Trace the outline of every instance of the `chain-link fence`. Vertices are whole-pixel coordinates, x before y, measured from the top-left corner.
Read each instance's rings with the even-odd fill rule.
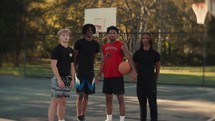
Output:
[[[161,55],[161,73],[159,78],[158,83],[173,84],[198,85],[211,86],[215,86],[215,58],[214,54],[215,52],[215,48],[211,47],[212,42],[209,37],[208,39],[204,32],[191,32],[183,33],[185,32],[177,33],[163,33],[160,32],[156,33],[152,33],[153,42],[153,46]],[[24,53],[23,70],[24,76],[50,77],[53,75],[50,66],[50,53],[54,46],[58,45],[58,39],[55,35],[49,34],[39,34],[41,35],[28,36],[24,37],[27,40],[34,38],[34,36],[38,39],[36,49],[31,49],[27,46]],[[133,53],[138,49],[139,49],[141,33],[120,33],[119,40],[124,41],[127,45],[132,54]],[[100,33],[95,38],[101,45],[108,41],[106,33]],[[72,48],[75,41],[82,37],[81,33],[71,34],[71,41],[70,45]],[[97,72],[101,58],[101,54],[99,54],[95,63],[95,69]],[[130,80],[127,74],[124,79],[128,82]]]

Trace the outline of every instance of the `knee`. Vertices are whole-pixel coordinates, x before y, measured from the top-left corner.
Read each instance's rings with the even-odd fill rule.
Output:
[[[50,107],[57,107],[59,102],[58,100],[54,99],[53,98],[50,104]]]
[[[66,105],[66,98],[62,98],[64,99],[61,99],[60,104],[62,105]]]
[[[106,102],[107,104],[111,104],[112,102],[112,95],[106,95]]]
[[[85,100],[88,100],[88,95],[85,94],[84,97]]]
[[[120,105],[123,104],[124,104],[124,99],[119,99],[119,101],[118,101]]]
[[[123,96],[119,96],[118,99],[118,101],[120,105],[123,104],[124,104],[124,97]]]
[[[78,99],[81,100],[82,100],[84,95],[82,94],[84,93],[80,93],[79,95],[78,93]]]

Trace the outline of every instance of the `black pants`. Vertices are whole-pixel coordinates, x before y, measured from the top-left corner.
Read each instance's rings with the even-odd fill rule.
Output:
[[[147,117],[147,101],[148,101],[150,109],[150,113],[151,121],[156,121],[158,120],[157,105],[157,90],[156,81],[146,82],[148,83],[144,82],[141,82],[141,80],[138,80],[137,83],[137,96],[139,101],[140,107],[140,111],[141,111],[140,113],[141,121],[146,121]]]

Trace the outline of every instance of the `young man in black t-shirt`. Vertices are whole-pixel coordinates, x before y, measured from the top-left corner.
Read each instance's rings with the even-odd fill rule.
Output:
[[[77,120],[80,121],[85,121],[85,114],[87,107],[88,99],[88,95],[90,94],[94,94],[95,92],[94,64],[94,61],[97,53],[99,53],[99,43],[94,40],[93,39],[93,34],[95,34],[96,30],[95,26],[91,24],[87,24],[83,26],[83,32],[84,38],[81,39],[76,41],[74,46],[75,58],[74,57],[75,63],[76,75],[75,79],[76,83],[76,91],[78,95],[76,103],[77,116]]]
[[[141,112],[140,113],[141,120],[139,121],[146,121],[147,115],[147,100],[148,100],[150,108],[150,113],[151,121],[156,121],[158,120],[157,105],[157,81],[160,71],[160,55],[157,51],[152,48],[152,43],[151,34],[149,33],[143,33],[141,39],[140,46],[141,44],[140,49],[135,52],[133,58],[137,71],[137,87],[136,92],[137,90],[137,96],[139,101],[140,107]]]
[[[64,117],[65,115],[66,97],[69,97],[70,95],[71,89],[74,85],[74,79],[75,71],[73,61],[74,53],[72,48],[68,47],[69,38],[70,34],[71,33],[69,29],[62,29],[56,34],[58,35],[60,40],[60,44],[58,45],[52,50],[51,55],[51,67],[54,74],[53,78],[51,80],[51,101],[48,112],[48,120],[50,121],[54,121],[56,112],[57,112],[58,120],[61,121],[65,121]]]

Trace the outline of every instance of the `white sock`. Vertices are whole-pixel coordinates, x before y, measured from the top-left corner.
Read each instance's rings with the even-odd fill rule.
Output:
[[[107,115],[107,120],[112,120],[112,115]]]
[[[120,121],[124,121],[125,120],[125,116],[120,116]]]
[[[60,121],[65,121],[65,119],[61,119],[63,120],[57,120]]]

